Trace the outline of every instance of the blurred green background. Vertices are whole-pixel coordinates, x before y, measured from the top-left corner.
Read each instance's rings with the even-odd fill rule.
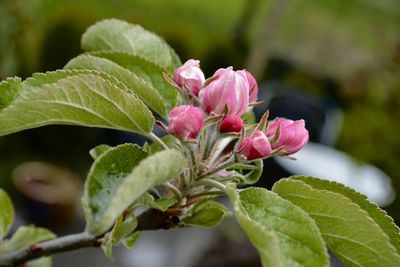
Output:
[[[184,0],[0,0],[0,79],[15,75],[27,78],[33,73],[62,68],[68,60],[80,53],[80,37],[88,26],[103,18],[120,18],[137,24],[164,37],[178,53],[183,61],[189,58],[199,59],[207,75],[211,75],[217,68],[232,65],[237,69],[246,67],[255,74],[260,82],[271,78],[280,80],[316,95],[331,94],[342,106],[344,114],[343,128],[336,144],[337,148],[350,154],[357,160],[370,163],[380,168],[391,177],[397,192],[400,192],[400,37],[400,1],[394,0],[239,0]],[[48,127],[0,138],[0,185],[13,192],[10,180],[11,171],[18,163],[29,160],[43,160],[63,165],[83,176],[90,163],[88,153],[94,133],[93,129],[72,130],[68,127]],[[398,197],[386,210],[400,223],[400,198]],[[286,67],[277,74],[275,62],[284,62]],[[326,90],[327,80],[336,84],[331,91]]]

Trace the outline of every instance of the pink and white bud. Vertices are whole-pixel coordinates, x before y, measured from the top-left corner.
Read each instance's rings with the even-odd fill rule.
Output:
[[[309,139],[309,134],[305,126],[305,120],[298,120],[294,121],[289,119],[280,118],[270,123],[267,134],[268,138],[273,138],[277,132],[278,128],[280,128],[279,135],[277,139],[272,143],[272,149],[282,148],[284,155],[289,155],[294,153],[298,151],[304,147],[307,143]]]
[[[249,85],[249,103],[255,102],[257,100],[258,90],[258,86],[257,82],[253,76],[250,72],[246,71],[246,75]]]
[[[242,119],[238,116],[230,115],[226,115],[228,116],[224,117],[220,125],[219,132],[220,130],[220,133],[239,132],[240,132],[243,127],[243,123]]]
[[[248,137],[247,137],[239,144],[238,149],[240,153],[244,155],[247,159],[248,160],[252,160],[265,157],[271,154],[272,149],[268,139],[267,137],[262,131],[256,130],[252,136]]]
[[[225,69],[220,69],[216,71],[211,82],[201,91],[199,96],[202,101],[206,114],[213,112],[217,114],[224,114],[226,109],[228,115],[233,115],[240,116],[246,112],[249,104],[249,83],[246,75],[246,71],[242,70],[238,71],[233,71],[232,66]]]
[[[170,117],[169,121],[168,128],[169,133],[182,140],[188,139],[188,138],[192,139],[196,138],[198,134],[204,125],[204,115],[202,109],[200,108],[189,105],[182,105],[176,107],[172,109],[169,115]]]
[[[189,59],[189,60],[185,62],[182,66],[176,69],[174,74],[173,79],[181,88],[187,87],[195,96],[198,96],[199,92],[203,86],[205,81],[205,77],[200,67],[200,61],[198,60]]]

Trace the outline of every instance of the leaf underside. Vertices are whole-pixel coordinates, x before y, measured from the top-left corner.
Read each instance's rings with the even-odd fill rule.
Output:
[[[323,189],[318,189],[317,183],[310,180],[306,183],[298,179],[282,179],[274,185],[273,191],[294,204],[300,207],[310,215],[316,222],[320,231],[330,250],[347,266],[400,266],[400,258],[395,248],[391,243],[388,237],[378,224],[370,217],[368,212],[364,210],[349,198],[339,192],[343,190],[338,187],[330,191]]]

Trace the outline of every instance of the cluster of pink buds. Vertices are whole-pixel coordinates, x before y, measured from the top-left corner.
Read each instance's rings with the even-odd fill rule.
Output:
[[[215,138],[234,137],[238,138],[231,154],[240,155],[245,159],[249,161],[274,155],[288,156],[300,150],[308,141],[309,136],[303,119],[295,121],[283,118],[278,118],[272,121],[267,121],[267,115],[256,125],[245,127],[242,117],[257,101],[258,86],[254,77],[246,70],[234,71],[232,67],[218,69],[213,76],[206,80],[198,60],[190,59],[175,71],[172,83],[182,94],[183,98],[187,101],[187,105],[178,106],[171,110],[169,115],[168,132],[182,141],[188,141],[192,143],[200,142],[199,134],[206,131],[205,136]],[[216,143],[206,138],[206,142]],[[215,134],[210,134],[211,130]]]

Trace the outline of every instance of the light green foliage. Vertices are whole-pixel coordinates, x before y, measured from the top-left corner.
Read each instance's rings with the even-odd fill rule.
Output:
[[[95,160],[102,154],[111,148],[112,148],[111,146],[104,144],[103,144],[95,147],[89,151],[90,156]]]
[[[11,200],[7,194],[4,190],[0,188],[0,206],[1,210],[0,215],[0,243],[3,238],[8,232],[13,222],[14,218],[14,210],[13,205]]]
[[[331,181],[323,180],[318,178],[312,177],[294,176],[289,179],[299,180],[304,182],[309,185],[315,189],[323,190],[327,190],[333,192],[338,193],[348,198],[359,206],[368,213],[368,214],[381,228],[388,237],[393,246],[395,247],[399,255],[400,253],[400,230],[391,217],[387,215],[386,211],[379,208],[376,204],[369,201],[366,196],[354,190],[339,183]]]
[[[178,93],[177,89],[171,86],[164,78],[162,74],[164,72],[168,72],[167,70],[139,56],[133,55],[125,52],[111,51],[99,51],[90,53],[96,56],[108,59],[131,71],[143,79],[147,82],[152,84],[153,86],[159,93],[165,102],[169,110],[170,109],[175,106],[177,101]]]
[[[52,265],[52,261],[51,257],[42,257],[28,262],[27,263],[26,267],[51,267]]]
[[[314,221],[310,218],[308,214],[298,207],[274,193],[262,188],[251,188],[241,191],[239,194],[241,206],[251,219],[261,224],[276,234],[284,257],[283,261],[285,266],[328,266],[328,257],[322,237]]]
[[[213,227],[221,223],[224,218],[231,216],[231,212],[223,205],[219,203],[214,201],[209,200],[207,201],[201,202],[195,205],[188,213],[190,213],[186,217],[182,218],[182,222],[186,225],[206,227]]]
[[[127,144],[108,150],[98,157],[91,169],[85,187],[85,195],[83,201],[87,218],[89,231],[94,234],[99,234],[104,232],[111,227],[114,222],[119,215],[144,193],[152,187],[163,183],[173,178],[181,173],[186,166],[186,160],[180,152],[171,149],[160,152],[146,158],[147,154],[136,146]]]
[[[40,242],[55,238],[57,236],[50,231],[44,228],[41,228],[32,225],[28,226],[20,226],[10,239],[5,241],[1,248],[4,251],[0,251],[0,255],[3,252],[5,253],[13,251],[20,248],[34,244]],[[27,267],[49,267],[52,265],[52,261],[50,257],[43,257],[27,262]]]
[[[146,192],[141,198],[141,202],[146,206],[150,208],[156,209],[161,211],[165,211],[172,206],[177,203],[177,199],[173,197],[165,198],[157,198],[155,199],[150,193]]]
[[[102,246],[103,251],[108,258],[113,259],[112,250],[113,246],[117,245],[118,243],[123,242],[126,237],[129,242],[131,239],[131,237],[134,231],[137,226],[137,218],[131,215],[127,216],[122,215],[118,217],[118,218],[111,231],[106,234],[103,241]]]
[[[129,174],[139,163],[141,161],[149,155],[136,145],[129,144],[125,144],[112,148],[110,148],[105,151],[97,158],[92,166],[85,184],[85,193],[83,199],[83,204],[89,229],[93,233],[98,234],[102,233],[108,229],[119,215],[112,212],[110,205],[111,200],[115,197],[116,192],[123,181]],[[132,203],[122,203],[128,206]]]
[[[22,90],[21,81],[21,79],[17,77],[13,77],[15,78],[9,78],[5,80],[0,82],[0,110],[4,108],[10,104],[18,95]]]
[[[131,234],[131,235],[127,237],[123,240],[122,239],[122,244],[128,249],[132,249],[135,245],[141,233],[140,231],[135,231],[135,232]]]
[[[347,190],[333,185],[328,186],[333,190],[320,189],[325,186],[318,185],[315,181],[307,180],[307,183],[296,179],[282,179],[274,185],[273,191],[294,204],[300,207],[310,215],[316,222],[322,235],[331,251],[347,266],[400,266],[400,258],[395,248],[390,242],[389,238],[376,222],[370,217],[369,213],[362,208],[345,195],[351,196],[353,199],[354,195],[349,191],[343,194]],[[360,203],[367,200],[358,199]],[[365,207],[370,205],[361,204]]]
[[[64,68],[67,69],[93,70],[108,74],[111,78],[111,80],[117,84],[123,84],[122,89],[132,92],[136,95],[149,107],[162,116],[166,114],[166,109],[162,99],[154,87],[139,76],[127,69],[117,64],[110,60],[90,55],[81,55],[71,60],[70,60]]]
[[[263,267],[268,267],[272,266],[277,267],[284,267],[284,255],[279,243],[278,236],[274,232],[270,230],[265,226],[250,217],[247,212],[242,205],[239,194],[236,190],[235,185],[231,184],[228,187],[228,192],[231,202],[233,206],[236,218],[240,225],[243,229],[252,243],[260,254],[261,260]]]
[[[93,51],[106,50],[126,52],[135,55],[139,55],[149,61],[159,65],[162,67],[171,71],[177,67],[177,56],[163,39],[151,32],[144,30],[141,26],[132,24],[127,22],[115,19],[107,19],[96,23],[87,29],[82,38],[81,42],[82,48],[86,51]]]
[[[35,227],[31,225],[29,226],[22,226],[17,229],[17,230],[9,240],[6,240],[6,247],[8,251],[10,251],[27,246],[32,244],[51,239],[56,237],[52,232],[44,228]]]
[[[109,128],[131,131],[139,133],[146,134],[150,132],[154,123],[154,119],[151,113],[148,109],[136,96],[125,92],[108,81],[98,76],[82,74],[62,79],[55,83],[45,84],[34,90],[30,90],[26,92],[10,105],[1,111],[0,116],[0,135],[3,135],[31,128],[52,124],[62,124]]]

